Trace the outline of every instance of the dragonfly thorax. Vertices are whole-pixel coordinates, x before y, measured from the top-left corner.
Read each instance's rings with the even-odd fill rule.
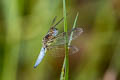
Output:
[[[43,39],[42,41],[44,48],[47,48],[47,45],[48,47],[51,43],[53,38],[55,38],[58,34],[58,29],[53,27],[51,28],[50,29],[47,34]]]

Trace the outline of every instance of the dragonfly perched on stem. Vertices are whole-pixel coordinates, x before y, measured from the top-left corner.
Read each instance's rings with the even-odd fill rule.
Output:
[[[83,29],[81,28],[75,28],[68,32],[69,33],[61,32],[63,33],[58,33],[58,29],[56,27],[58,24],[62,22],[64,18],[61,19],[54,25],[55,22],[57,17],[55,15],[55,17],[52,22],[52,25],[49,30],[45,36],[42,41],[42,45],[43,45],[41,49],[40,53],[34,66],[35,69],[40,63],[44,57],[47,51],[55,50],[54,51],[56,50],[54,49],[60,49],[60,47],[60,46],[65,44],[66,43],[65,38],[66,33],[68,36],[68,41],[70,38],[71,32],[73,32],[72,40],[78,37],[83,31]],[[74,46],[72,46],[68,45],[71,51],[71,53],[75,53],[79,50]],[[64,47],[61,48],[62,50],[63,48]]]

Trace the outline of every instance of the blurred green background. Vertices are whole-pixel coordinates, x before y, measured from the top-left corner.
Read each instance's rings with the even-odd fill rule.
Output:
[[[59,80],[62,66],[64,57],[45,56],[45,57],[39,66],[35,69],[33,67],[42,45],[41,43],[42,39],[49,29],[54,16],[58,16],[58,20],[63,16],[62,1],[63,0],[0,0],[0,80]],[[71,29],[77,12],[79,12],[79,15],[77,23],[77,27],[79,27],[83,28],[84,32],[81,36],[72,42],[72,44],[77,46],[79,48],[79,52],[73,55],[69,56],[70,61],[70,65],[69,80],[120,80],[120,24],[120,1],[118,0],[66,0],[67,10],[68,14],[69,12],[68,19],[68,25],[69,30]],[[61,32],[63,31],[63,23],[58,26],[58,27]]]

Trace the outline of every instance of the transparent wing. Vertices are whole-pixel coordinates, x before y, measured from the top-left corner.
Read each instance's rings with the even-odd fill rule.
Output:
[[[47,52],[49,56],[60,57],[64,57],[65,55],[65,50],[64,45],[60,46],[56,46],[52,47],[48,50],[47,51]],[[69,46],[69,55],[71,55],[76,54],[79,50],[77,47],[73,46]]]
[[[75,39],[83,33],[83,29],[81,28],[75,28],[71,30],[73,31],[72,41],[73,40]],[[68,34],[70,40],[70,38],[71,32]]]
[[[57,37],[52,40],[53,41],[50,46],[55,46],[62,45],[66,43],[64,38],[66,33],[64,32],[62,33],[60,33],[60,34],[56,36]],[[80,36],[83,31],[83,29],[81,28],[74,28],[73,30],[68,32],[68,39],[70,39],[71,32],[73,31],[73,33],[72,40],[76,39],[79,35]]]

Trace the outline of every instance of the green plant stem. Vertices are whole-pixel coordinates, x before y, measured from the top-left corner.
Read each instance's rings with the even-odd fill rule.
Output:
[[[65,78],[65,74],[66,76],[65,71],[66,62],[66,58],[65,56],[64,62],[62,68],[62,70],[60,80],[64,80]],[[73,30],[75,28],[77,21],[79,13],[77,13],[73,26]],[[68,45],[70,45],[72,40],[73,32],[72,32],[70,36],[70,39]],[[68,47],[68,46],[67,45],[67,47]]]
[[[68,80],[69,78],[69,52],[68,47],[70,46],[67,46],[71,44],[73,32],[71,34],[69,42],[68,39],[67,28],[67,24],[66,13],[66,9],[65,0],[63,0],[63,8],[64,22],[64,32],[66,33],[65,38],[66,42],[65,47],[65,55],[64,62],[62,68],[60,79],[61,80]],[[79,13],[77,13],[74,23],[73,28],[75,28],[78,16]]]
[[[65,66],[62,67],[65,69],[65,80],[68,80],[69,74],[69,62],[68,49],[68,35],[66,33],[65,38],[66,42],[65,47]],[[64,32],[67,33],[67,25],[66,12],[66,5],[65,0],[63,0],[63,7],[64,21]],[[64,65],[64,64],[63,63],[63,65]]]

